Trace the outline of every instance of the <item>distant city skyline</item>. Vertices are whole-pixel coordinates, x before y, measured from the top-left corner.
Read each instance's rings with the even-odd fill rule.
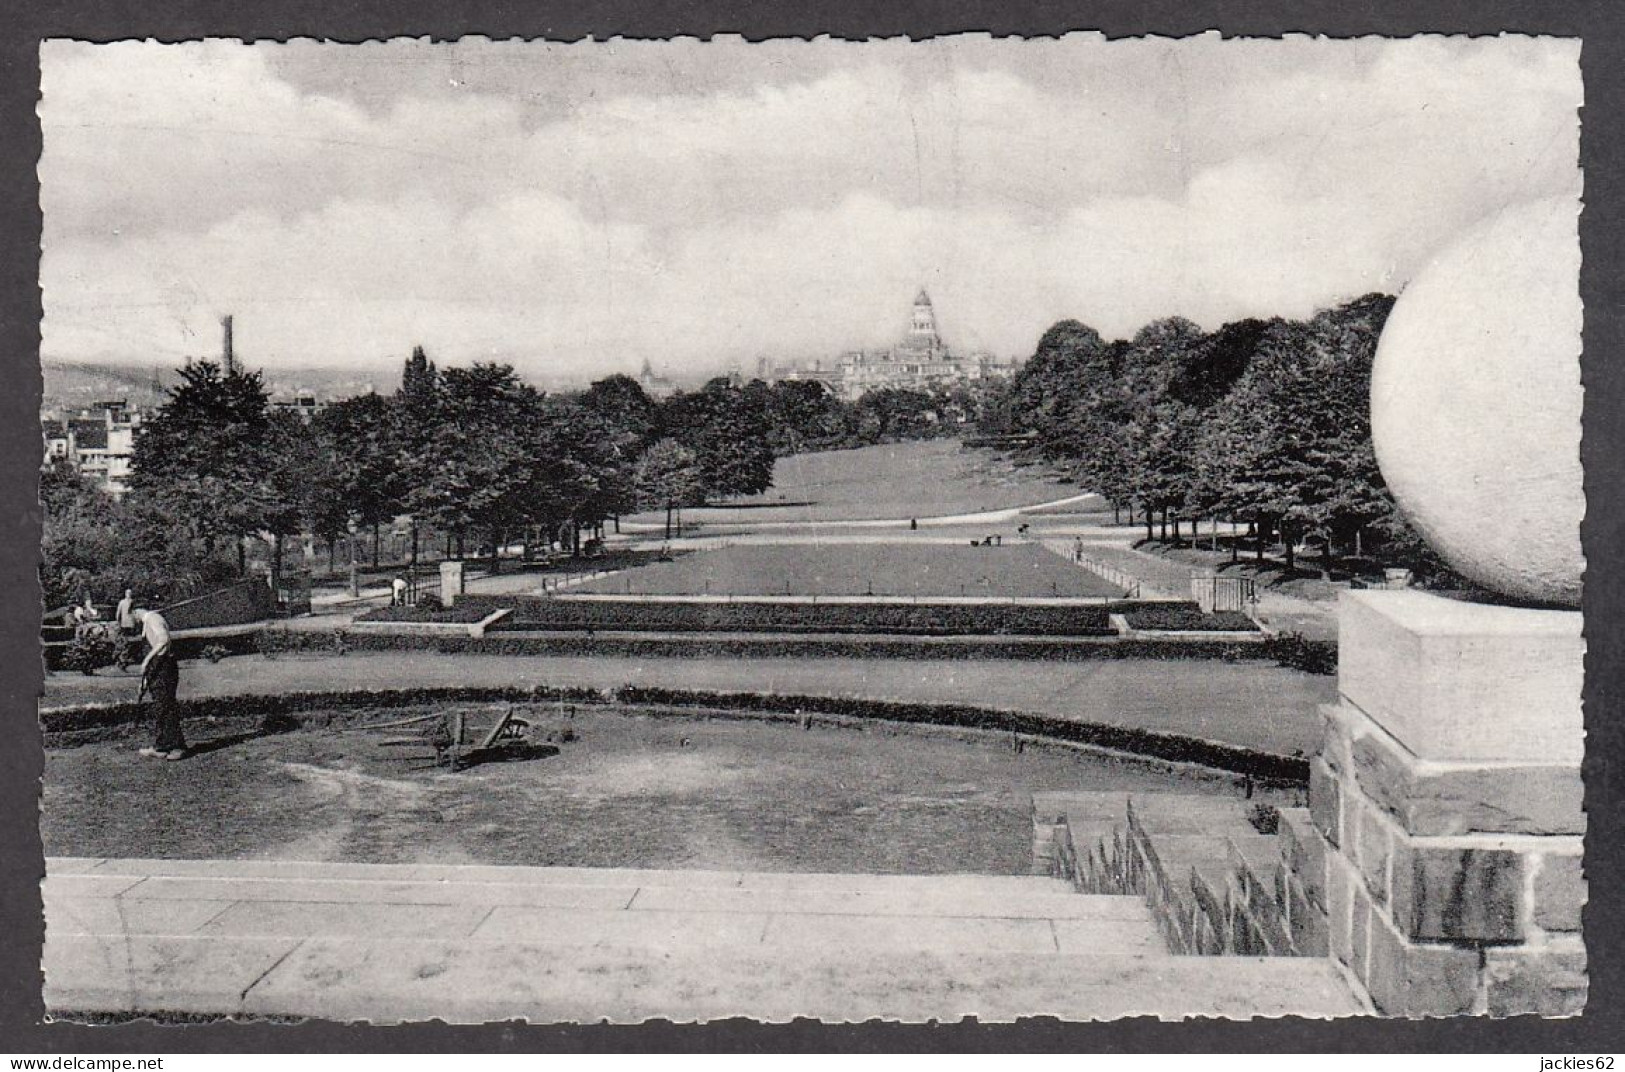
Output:
[[[894,342],[917,289],[929,289],[949,345],[1020,358],[1055,320],[1074,316],[1117,338],[1160,316],[1184,315],[1209,328],[1248,315],[1300,316],[1371,290],[1398,291],[1440,245],[1506,202],[1578,194],[1579,42],[1531,38],[1108,42],[1091,34],[1028,43],[973,35],[922,42],[714,42],[270,44],[47,41],[42,47],[45,358],[169,365],[218,352],[218,318],[235,315],[238,354],[250,368],[343,367],[383,379],[421,342],[442,364],[501,359],[536,381],[579,382],[643,367],[686,380],[757,361],[798,362]]]

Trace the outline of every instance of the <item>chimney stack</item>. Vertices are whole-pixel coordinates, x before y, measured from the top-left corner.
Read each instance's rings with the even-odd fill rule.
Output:
[[[233,343],[233,316],[228,314],[222,318],[223,336],[223,366],[225,374],[230,375],[236,372],[236,366]]]

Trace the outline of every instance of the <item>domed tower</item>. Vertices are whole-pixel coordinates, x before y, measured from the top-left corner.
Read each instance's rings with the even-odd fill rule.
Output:
[[[941,352],[942,345],[938,332],[932,302],[923,287],[914,300],[909,330],[904,342],[904,348],[911,352],[935,356]]]

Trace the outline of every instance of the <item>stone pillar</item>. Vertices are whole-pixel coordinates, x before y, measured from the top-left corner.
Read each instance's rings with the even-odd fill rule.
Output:
[[[444,606],[449,607],[453,606],[457,597],[465,593],[464,562],[459,560],[444,560],[439,563],[441,582],[441,599]]]
[[[1580,916],[1586,896],[1580,856],[1585,825],[1580,769],[1584,740],[1581,713],[1583,650],[1579,612],[1474,604],[1412,591],[1350,591],[1340,605],[1339,703],[1323,708],[1326,736],[1311,769],[1310,814],[1320,844],[1294,858],[1302,886],[1325,894],[1330,952],[1362,982],[1379,1012],[1396,1015],[1517,1014],[1571,1015],[1583,1010],[1588,985]]]

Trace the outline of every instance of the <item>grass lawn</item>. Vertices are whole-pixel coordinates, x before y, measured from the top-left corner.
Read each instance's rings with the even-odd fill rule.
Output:
[[[1012,542],[997,547],[974,547],[943,544],[877,544],[733,546],[631,570],[579,586],[575,591],[623,594],[668,595],[820,595],[1044,597],[1121,597],[1124,591],[1039,545]]]
[[[844,728],[644,716],[583,707],[572,720],[577,737],[550,757],[482,766],[454,774],[422,765],[414,750],[381,746],[389,735],[321,727],[256,738],[250,726],[218,724],[194,735],[203,752],[178,765],[137,757],[133,738],[47,752],[41,823],[45,851],[52,855],[235,858],[897,873],[965,872],[1026,874],[1031,860],[1030,795],[1035,790],[1086,789],[1236,793],[1231,780],[1174,774],[1048,747],[1014,753],[999,740],[903,732],[894,727]],[[562,716],[543,706],[528,714],[538,727],[551,727]],[[474,725],[488,725],[494,707],[469,706]]]
[[[688,689],[850,697],[927,703],[962,703],[1184,735],[1283,754],[1318,749],[1322,732],[1319,705],[1336,701],[1336,678],[1282,668],[1262,659],[1231,663],[1208,660],[1089,660],[1085,661],[854,659],[789,657],[767,659],[461,655],[416,651],[344,655],[283,655],[271,661],[256,655],[227,658],[216,664],[186,659],[181,668],[180,698],[348,689],[497,685],[521,687],[539,685],[611,688],[629,684]],[[138,677],[105,670],[92,677],[57,675],[46,679],[42,707],[133,701]]]
[[[773,485],[767,492],[720,506],[684,510],[684,523],[698,522],[710,528],[744,522],[789,522],[919,518],[981,512],[1049,502],[1088,490],[1056,482],[1035,468],[1019,469],[991,451],[962,450],[957,440],[928,440],[790,456],[776,462]],[[635,517],[640,522],[663,522],[664,514],[651,512]]]

